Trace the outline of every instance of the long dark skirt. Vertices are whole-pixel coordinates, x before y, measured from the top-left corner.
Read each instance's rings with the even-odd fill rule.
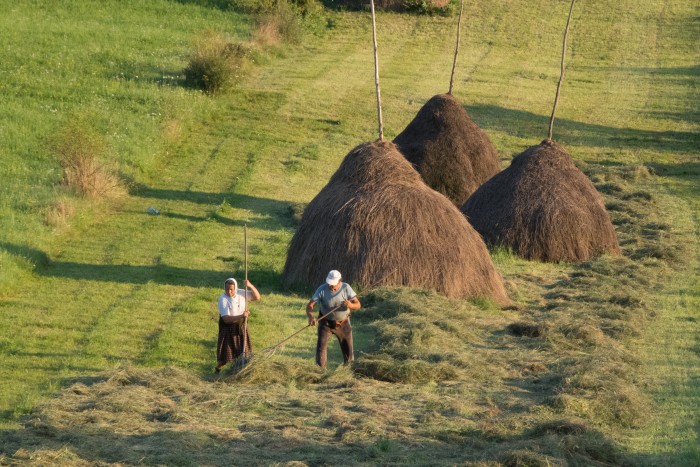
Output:
[[[220,316],[219,323],[219,330],[217,348],[217,364],[222,365],[231,362],[239,358],[240,356],[245,355],[245,359],[250,358],[253,351],[248,326],[244,322],[228,324],[224,323]],[[244,327],[245,329],[245,337],[244,334]]]

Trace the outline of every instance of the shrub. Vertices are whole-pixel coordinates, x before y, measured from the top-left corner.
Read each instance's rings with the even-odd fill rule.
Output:
[[[375,0],[375,6],[376,10],[403,12],[408,12],[421,15],[434,15],[449,16],[454,14],[455,6],[455,2],[448,0]],[[323,0],[323,2],[328,8],[355,10],[365,10],[370,8],[368,1],[362,0]]]
[[[257,27],[253,34],[255,42],[262,44],[276,44],[283,41],[294,43],[300,42],[302,37],[302,11],[295,5],[285,0],[278,0],[261,12],[257,19]]]
[[[70,122],[59,132],[52,144],[62,170],[62,183],[83,196],[91,198],[106,197],[115,197],[122,195],[125,191],[117,175],[101,161],[106,151],[106,145],[102,136],[88,126],[81,117]]]
[[[237,79],[244,71],[245,62],[250,52],[249,48],[239,43],[234,43],[217,33],[207,32],[197,43],[190,57],[189,62],[184,72],[187,85],[193,87],[204,90],[207,94],[213,94],[230,89],[235,83]]]

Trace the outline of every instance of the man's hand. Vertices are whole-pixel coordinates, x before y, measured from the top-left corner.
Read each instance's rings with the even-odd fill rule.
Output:
[[[315,305],[315,303],[312,299],[311,301],[309,301],[306,308],[306,312],[309,326],[314,326],[318,323],[317,322],[316,318],[314,318],[313,313],[313,309]]]

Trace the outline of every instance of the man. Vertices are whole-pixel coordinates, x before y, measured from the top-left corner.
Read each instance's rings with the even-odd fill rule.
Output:
[[[318,336],[316,352],[316,364],[325,369],[327,364],[327,346],[329,337],[332,333],[338,338],[343,356],[345,365],[354,360],[352,330],[350,320],[351,310],[358,310],[361,306],[356,294],[349,284],[341,282],[341,273],[336,270],[330,270],[325,283],[318,288],[307,305],[306,310],[309,326],[315,326],[318,322]],[[323,319],[316,319],[313,315],[313,309],[316,303],[320,303],[319,318],[328,315]]]
[[[246,280],[243,281],[244,289],[237,289],[237,281],[233,278],[228,278],[224,284],[224,293],[218,298],[218,306],[220,317],[218,326],[219,330],[217,348],[217,365],[214,372],[219,373],[222,367],[243,355],[242,364],[252,353],[252,346],[246,319],[250,315],[246,305],[249,301],[256,301],[260,299],[260,293],[253,284]]]

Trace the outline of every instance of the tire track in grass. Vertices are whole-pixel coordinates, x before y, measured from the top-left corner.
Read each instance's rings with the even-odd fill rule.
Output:
[[[631,442],[639,453],[640,463],[656,463],[666,465],[698,465],[700,461],[700,449],[698,442],[700,419],[697,409],[700,405],[700,335],[698,331],[700,316],[700,191],[697,186],[700,163],[698,157],[686,158],[670,149],[665,157],[653,158],[667,165],[660,175],[657,189],[662,193],[657,197],[673,229],[672,234],[680,236],[686,249],[676,263],[683,268],[666,281],[666,289],[655,295],[656,309],[660,315],[651,325],[643,341],[639,342],[638,351],[644,358],[644,372],[651,380],[647,390],[655,400],[656,419],[648,428],[629,435]],[[656,70],[665,70],[668,51],[677,49],[683,38],[677,35],[687,33],[677,26],[694,13],[690,7],[684,13],[667,0],[660,7],[652,35]],[[648,81],[643,109],[658,108],[665,98],[657,89],[667,89],[668,77],[656,72]],[[681,90],[688,102],[696,97],[695,87],[687,86]],[[697,73],[689,81],[698,82]],[[649,458],[645,457],[645,453],[655,453]]]
[[[681,261],[683,269],[674,273],[668,281],[669,286],[655,296],[655,309],[659,314],[656,320],[652,321],[643,341],[638,342],[637,350],[643,357],[645,374],[650,379],[647,391],[655,401],[655,422],[641,431],[629,434],[630,444],[634,445],[641,463],[653,463],[667,465],[696,465],[700,460],[700,449],[697,443],[700,420],[697,410],[700,405],[700,391],[697,383],[700,379],[700,335],[697,330],[700,319],[700,247],[697,242],[700,237],[700,206],[697,189],[688,189],[693,180],[687,180],[685,187],[675,181],[668,180],[663,183],[664,196],[658,196],[677,234],[682,235],[689,245],[688,250],[692,254]],[[651,459],[645,457],[645,453],[655,453]]]

